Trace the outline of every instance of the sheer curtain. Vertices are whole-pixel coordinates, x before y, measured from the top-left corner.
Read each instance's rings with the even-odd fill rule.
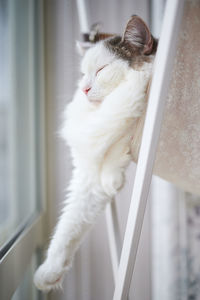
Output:
[[[152,194],[151,204],[152,214],[152,300],[177,300],[200,299],[200,261],[199,257],[200,247],[200,198],[191,194],[182,192],[169,183],[158,178],[154,178],[152,186]]]

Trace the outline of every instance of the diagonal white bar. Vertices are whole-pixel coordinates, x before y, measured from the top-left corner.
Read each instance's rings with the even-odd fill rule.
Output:
[[[156,57],[154,73],[152,81],[145,123],[135,179],[126,230],[122,252],[115,290],[113,300],[123,300],[127,299],[135,263],[139,240],[145,211],[148,194],[151,181],[153,167],[160,131],[162,121],[165,102],[169,85],[173,62],[175,54],[180,22],[182,17],[183,8],[184,4],[184,0],[168,0],[166,6],[162,30]]]
[[[112,201],[112,202],[107,205],[106,212],[107,229],[108,233],[109,246],[111,258],[113,273],[114,282],[116,283],[116,278],[119,265],[120,254],[121,248],[121,240],[120,233],[119,222],[117,214],[117,209],[115,200]]]

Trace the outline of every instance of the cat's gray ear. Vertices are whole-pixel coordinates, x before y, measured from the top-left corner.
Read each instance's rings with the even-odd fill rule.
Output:
[[[149,29],[143,20],[139,17],[135,15],[133,15],[128,22],[123,36],[122,41],[129,44],[131,47],[139,49],[142,54],[147,55],[151,54],[153,52],[153,48],[154,40]]]
[[[83,56],[87,50],[91,47],[92,47],[92,44],[90,42],[86,42],[76,41],[76,47],[77,51],[80,56]]]

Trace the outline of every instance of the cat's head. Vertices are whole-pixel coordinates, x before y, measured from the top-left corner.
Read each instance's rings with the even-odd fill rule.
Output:
[[[129,69],[141,70],[148,64],[152,64],[153,57],[156,51],[157,45],[157,40],[154,39],[147,26],[142,19],[137,16],[132,16],[128,22],[122,37],[116,36],[99,42],[88,50],[83,57],[81,65],[81,69],[83,76],[80,82],[79,86],[87,96],[89,101],[96,102],[100,102],[110,93],[114,90],[125,77]]]

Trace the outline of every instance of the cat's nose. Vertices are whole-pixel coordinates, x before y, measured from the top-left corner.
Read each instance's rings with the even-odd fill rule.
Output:
[[[88,92],[92,89],[88,87],[86,87],[88,88],[83,88],[83,91],[87,96]]]

